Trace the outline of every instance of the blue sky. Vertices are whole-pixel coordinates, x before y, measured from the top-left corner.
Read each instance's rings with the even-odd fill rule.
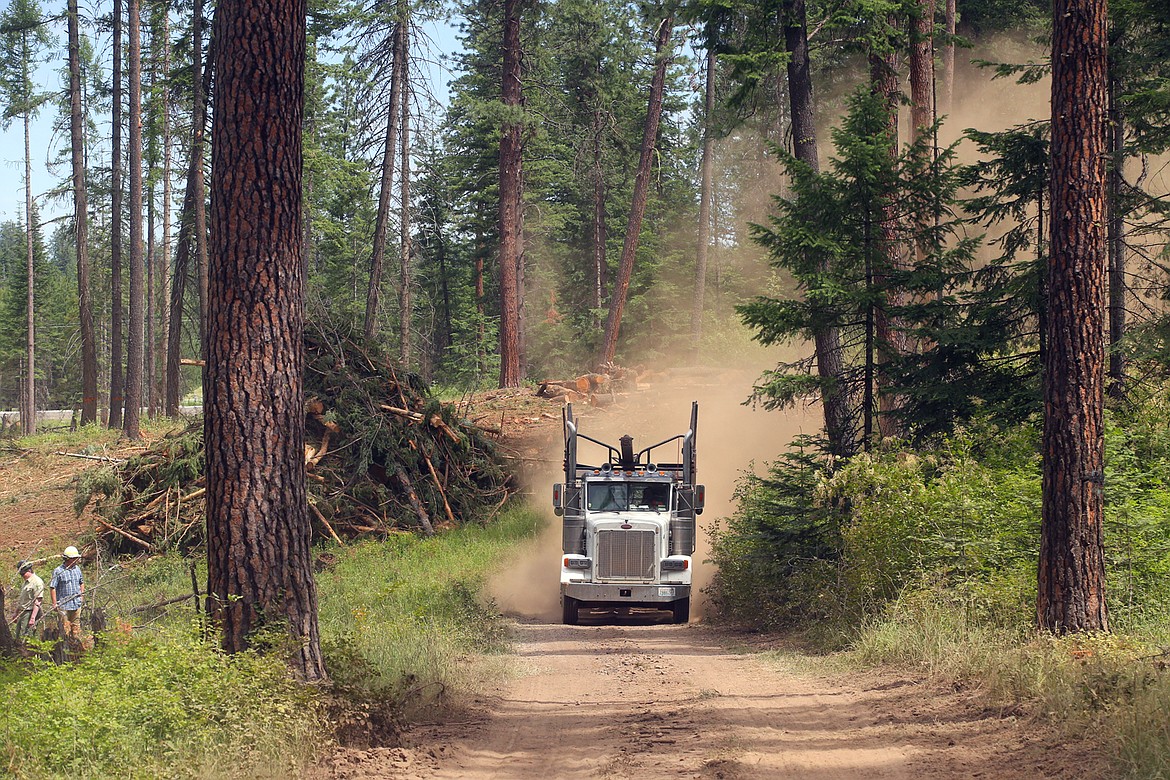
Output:
[[[68,162],[50,169],[49,161],[58,157],[60,150],[68,148],[68,134],[54,136],[53,126],[57,119],[56,105],[46,105],[32,123],[31,136],[33,194],[38,200],[42,221],[70,213],[72,208],[68,198],[52,202],[39,198],[62,179],[71,175]],[[0,128],[0,221],[22,219],[24,212],[24,145],[22,120],[16,119],[8,127]],[[458,46],[455,29],[447,21],[425,24],[422,33],[438,51],[422,54],[421,58],[430,70],[429,78],[435,96],[445,103],[447,97],[446,83],[453,77],[439,63],[451,63],[450,55]],[[37,71],[37,80],[43,89],[53,91],[64,90],[61,72],[66,54],[66,31],[63,19],[53,26],[55,57]],[[108,13],[108,0],[81,0],[82,14]],[[65,0],[41,0],[42,10],[47,14],[63,13]],[[96,41],[100,56],[108,69],[110,41],[106,35]],[[103,132],[108,134],[109,116],[98,117],[105,125]],[[104,159],[108,157],[107,149],[91,151],[91,157],[96,152]],[[176,177],[176,198],[181,197],[181,181]],[[7,9],[11,0],[0,0],[0,12]]]

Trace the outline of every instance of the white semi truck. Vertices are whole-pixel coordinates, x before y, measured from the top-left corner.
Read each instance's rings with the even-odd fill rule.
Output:
[[[689,619],[697,516],[703,512],[704,486],[696,483],[696,438],[698,402],[692,404],[689,431],[635,452],[631,435],[621,436],[618,448],[579,433],[569,403],[564,410],[564,482],[553,486],[553,510],[563,518],[563,553],[561,561],[560,587],[564,624],[577,624],[581,609],[636,607],[671,611],[674,623],[686,623]],[[578,462],[578,443],[580,439],[602,448],[593,465]],[[657,457],[672,457],[675,462],[664,462]]]

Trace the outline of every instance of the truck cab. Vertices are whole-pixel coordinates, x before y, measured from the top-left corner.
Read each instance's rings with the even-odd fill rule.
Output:
[[[686,623],[689,619],[697,515],[702,513],[704,486],[695,484],[695,441],[698,403],[692,405],[691,428],[686,432],[634,453],[632,436],[622,436],[618,448],[579,433],[569,404],[565,410],[565,482],[553,486],[554,511],[564,519],[560,585],[564,624],[577,624],[581,608],[639,607],[671,611],[674,623]],[[603,454],[593,465],[578,462],[577,451],[579,439],[600,447]],[[675,462],[655,462],[654,454],[675,455]]]

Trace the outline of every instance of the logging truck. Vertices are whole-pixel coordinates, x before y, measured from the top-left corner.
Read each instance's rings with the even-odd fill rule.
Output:
[[[554,513],[562,517],[563,537],[560,584],[563,623],[576,625],[582,608],[645,608],[671,611],[674,623],[686,623],[689,619],[697,516],[703,512],[704,486],[696,483],[696,438],[698,402],[692,403],[690,430],[635,452],[632,436],[622,436],[617,447],[579,433],[570,403],[564,407],[564,482],[553,485]],[[601,449],[591,464],[578,461],[578,443],[583,441]],[[665,462],[659,458],[672,458],[674,462]]]

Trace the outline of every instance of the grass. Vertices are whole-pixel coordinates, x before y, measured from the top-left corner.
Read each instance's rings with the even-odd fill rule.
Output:
[[[407,716],[441,705],[457,690],[474,683],[465,659],[474,652],[507,649],[506,627],[492,605],[479,597],[484,581],[540,530],[540,515],[524,507],[512,507],[487,527],[469,526],[429,539],[407,536],[316,550],[333,556],[336,562],[318,575],[320,628],[327,666],[335,684],[332,692],[293,683],[281,658],[250,653],[227,656],[202,637],[188,602],[171,608],[165,615],[143,611],[133,614],[137,629],[120,622],[80,661],[59,666],[38,659],[0,665],[0,695],[6,703],[0,721],[0,774],[22,778],[81,777],[283,777],[299,775],[330,744],[332,708],[349,701],[355,711],[392,710]],[[129,606],[153,603],[190,592],[190,562],[172,555],[123,565],[104,571],[93,597],[129,619]],[[201,585],[207,578],[201,561],[196,572]]]
[[[1023,710],[1061,725],[1070,739],[1091,739],[1118,768],[1121,776],[1135,778],[1170,778],[1170,676],[1166,651],[1168,628],[1144,625],[1139,632],[1057,637],[1022,627],[1015,629],[991,626],[971,619],[960,606],[920,593],[897,601],[883,617],[863,627],[845,656],[846,662],[858,665],[889,664],[913,668],[940,682],[983,690],[990,704]]]

